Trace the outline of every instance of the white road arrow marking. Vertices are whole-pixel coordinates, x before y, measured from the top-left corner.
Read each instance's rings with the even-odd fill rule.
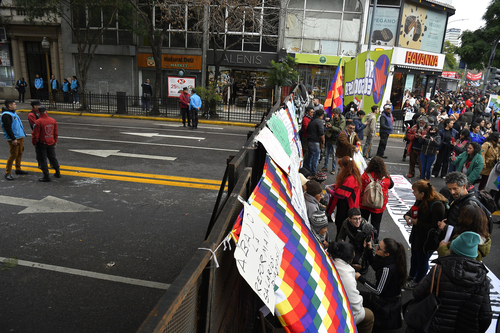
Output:
[[[36,200],[12,197],[8,196],[0,196],[0,204],[4,204],[28,207],[17,214],[55,213],[62,213],[85,212],[100,212],[103,210],[99,210],[58,198],[52,196],[48,196],[40,200]]]
[[[122,134],[134,135],[139,136],[152,138],[150,137],[163,137],[172,138],[189,139],[201,141],[206,139],[202,137],[178,136],[174,135],[165,135],[157,133],[136,133],[126,132],[122,132]]]
[[[119,150],[71,150],[70,148],[70,151],[102,157],[106,158],[112,155],[117,156],[129,157],[138,158],[154,159],[172,161],[176,160],[176,158],[174,157],[161,156],[151,155],[140,154],[124,153],[119,152]]]

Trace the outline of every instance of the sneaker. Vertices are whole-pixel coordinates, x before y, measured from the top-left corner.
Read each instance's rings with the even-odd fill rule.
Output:
[[[415,280],[411,280],[409,281],[404,285],[404,289],[411,290],[412,290],[419,284],[414,281]]]
[[[435,178],[436,176],[432,174],[431,177],[431,178]]]
[[[335,170],[334,170],[330,172],[330,174],[335,175]]]
[[[328,170],[328,168],[324,167],[323,168],[322,167],[320,171],[324,171],[327,172]]]

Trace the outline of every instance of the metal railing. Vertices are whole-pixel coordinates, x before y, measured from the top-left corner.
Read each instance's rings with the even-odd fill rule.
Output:
[[[76,112],[83,112],[148,116],[180,117],[180,107],[178,98],[166,97],[151,97],[148,104],[141,96],[130,96],[123,93],[110,94],[80,93],[75,94],[59,92],[53,95],[49,104],[49,110]],[[263,114],[267,113],[272,107],[271,103],[266,100],[254,102],[250,99],[243,102],[239,101],[236,105],[229,104],[221,104],[215,105],[210,109],[207,102],[202,101],[202,108],[198,115],[198,119],[207,119],[234,122],[260,123],[263,118]],[[154,108],[156,104],[158,108]]]
[[[258,297],[239,274],[234,258],[234,245],[230,249],[219,245],[231,231],[235,221],[243,207],[237,198],[241,195],[246,201],[262,175],[266,152],[262,146],[253,144],[256,131],[249,134],[249,138],[238,154],[229,160],[208,228],[205,241],[167,291],[138,330],[138,333],[161,332],[252,332],[259,309],[263,304]],[[267,120],[273,112],[265,113]],[[266,122],[261,122],[258,128],[264,127]],[[213,258],[211,252],[203,249],[210,249],[215,253]],[[276,110],[280,105],[275,105],[272,110]]]

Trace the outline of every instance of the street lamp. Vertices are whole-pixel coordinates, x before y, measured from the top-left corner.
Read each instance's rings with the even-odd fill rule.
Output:
[[[45,36],[43,39],[41,43],[43,49],[44,49],[46,56],[46,62],[47,74],[48,82],[47,80],[48,92],[48,98],[49,102],[52,102],[51,97],[51,88],[50,77],[49,60],[48,53],[49,55],[50,43]]]

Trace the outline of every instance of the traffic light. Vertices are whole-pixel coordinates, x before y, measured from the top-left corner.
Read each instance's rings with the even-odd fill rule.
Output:
[[[490,73],[490,84],[494,85],[495,86],[499,85],[500,79],[500,69],[492,67]]]

